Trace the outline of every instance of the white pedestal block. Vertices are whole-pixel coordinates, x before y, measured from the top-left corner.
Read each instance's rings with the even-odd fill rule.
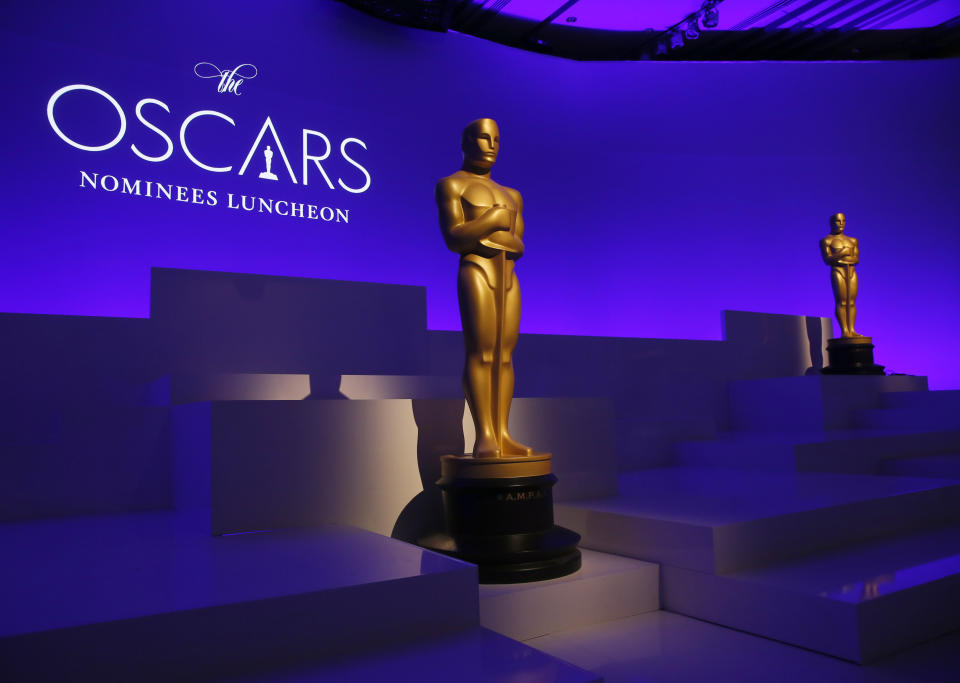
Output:
[[[405,374],[423,372],[427,344],[425,287],[161,268],[151,269],[150,322],[160,340],[165,370],[188,374],[231,373],[312,373],[338,379],[343,372]]]
[[[385,399],[381,400],[221,401],[173,406],[176,506],[180,509],[210,509],[212,533],[218,534],[324,523],[347,524],[391,536],[403,511],[421,491],[436,493],[434,483],[439,477],[439,457],[446,453],[462,453],[473,444],[473,425],[463,399]],[[615,494],[617,482],[611,408],[605,399],[514,399],[511,422],[513,436],[553,455],[553,470],[560,480],[555,489],[555,501]]]
[[[210,510],[211,533],[219,534],[320,524],[348,524],[389,536],[402,510],[423,488],[418,462],[418,427],[410,400],[378,401],[234,401],[191,404],[173,407],[177,508]],[[425,440],[442,440],[446,434],[442,432]]]
[[[582,549],[582,568],[574,574],[556,579],[526,584],[480,585],[480,621],[483,626],[517,640],[524,640],[567,629],[618,619],[660,609],[658,565],[621,556]]]

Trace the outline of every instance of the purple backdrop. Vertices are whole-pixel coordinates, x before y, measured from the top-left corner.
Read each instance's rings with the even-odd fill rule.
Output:
[[[426,285],[431,328],[458,329],[454,255],[445,250],[437,226],[432,194],[433,183],[459,166],[459,131],[470,119],[489,115],[500,121],[503,149],[493,177],[522,191],[526,201],[527,255],[517,267],[525,297],[522,330],[528,332],[707,339],[720,336],[720,311],[725,308],[811,315],[833,315],[828,273],[816,250],[832,212],[846,211],[849,233],[861,239],[859,330],[875,337],[877,360],[890,371],[929,374],[933,388],[960,387],[960,364],[952,351],[960,310],[960,209],[957,112],[960,61],[846,64],[756,63],[575,63],[514,50],[466,36],[409,30],[372,20],[335,2],[296,2],[32,4],[6,8],[2,43],[5,149],[0,178],[3,228],[0,311],[146,316],[151,265]],[[47,119],[47,105],[54,91],[72,84],[88,84],[109,93],[124,111],[127,132],[113,148],[99,152],[79,150],[57,136]],[[104,145],[118,132],[119,116],[107,98],[76,90],[58,99],[53,116],[66,136],[88,146]],[[349,223],[270,215],[229,208],[232,193],[349,211]],[[201,204],[81,186],[81,172],[129,179],[200,189]],[[259,73],[239,86],[241,95],[217,92],[216,81],[194,75],[200,61],[225,69],[252,63]],[[320,132],[333,143],[330,157],[321,163],[336,189],[330,189],[313,163],[303,186],[302,129]],[[186,158],[179,141],[180,125],[193,112],[212,110],[234,120],[204,114],[190,124],[185,138],[195,157],[210,166],[233,166],[230,172],[205,171]],[[268,115],[298,180],[294,185],[269,131],[254,151],[244,175],[237,174]],[[130,147],[155,158],[167,151],[164,139],[138,122],[135,107],[145,97],[162,101],[143,105],[143,115],[172,139],[172,155],[160,163],[140,159]],[[259,179],[265,144],[273,145],[276,181]],[[309,153],[322,157],[323,137],[310,136]]]

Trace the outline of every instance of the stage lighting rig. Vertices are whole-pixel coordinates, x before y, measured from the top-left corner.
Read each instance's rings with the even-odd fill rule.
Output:
[[[683,48],[686,40],[690,41],[697,40],[701,35],[701,25],[704,29],[714,28],[718,25],[719,15],[717,7],[723,0],[704,0],[700,8],[684,17],[680,21],[641,43],[635,49],[634,54],[640,59],[648,59],[652,57],[666,56],[670,51]],[[654,44],[653,40],[657,41],[652,56],[649,47]]]
[[[719,11],[717,7],[721,0],[705,0],[701,6],[700,13],[702,17],[702,24],[704,28],[711,29],[716,28],[719,23]]]

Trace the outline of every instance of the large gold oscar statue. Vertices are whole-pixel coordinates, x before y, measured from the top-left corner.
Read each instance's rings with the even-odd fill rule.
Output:
[[[448,247],[460,255],[457,288],[466,354],[463,385],[477,434],[471,454],[445,454],[441,459],[441,477],[437,484],[443,495],[444,531],[419,539],[418,544],[477,564],[480,582],[491,583],[534,581],[566,575],[580,568],[579,535],[553,523],[552,488],[558,478],[552,473],[551,454],[537,452],[511,437],[508,427],[514,384],[512,355],[519,336],[520,290],[513,264],[524,254],[522,200],[519,191],[499,185],[489,175],[500,148],[499,126],[490,118],[482,118],[469,123],[461,135],[462,169],[438,182],[435,193],[441,230]]]
[[[458,276],[458,295],[466,352],[463,386],[476,428],[476,439],[473,451],[473,458],[500,458],[512,456],[533,456],[533,450],[513,439],[508,432],[509,413],[514,389],[512,354],[518,338],[520,317],[520,291],[513,263],[523,255],[522,197],[518,191],[499,185],[489,177],[499,150],[499,131],[495,120],[478,119],[467,126],[462,135],[463,164],[461,170],[439,181],[435,190],[442,233],[448,247],[461,255]]]
[[[828,340],[828,350],[830,365],[822,370],[828,374],[884,374],[882,366],[874,364],[872,339],[854,331],[857,312],[856,303],[858,291],[857,273],[855,267],[859,262],[859,244],[857,239],[845,234],[846,218],[843,213],[835,213],[830,218],[831,233],[820,240],[820,250],[823,260],[830,268],[831,284],[835,301],[835,313],[841,329],[841,337]]]
[[[859,261],[859,245],[856,239],[844,234],[846,219],[844,213],[835,213],[830,218],[831,232],[820,241],[821,254],[825,263],[831,267],[831,282],[836,303],[836,316],[841,328],[843,338],[864,337],[853,330],[856,317],[857,278],[855,266]]]

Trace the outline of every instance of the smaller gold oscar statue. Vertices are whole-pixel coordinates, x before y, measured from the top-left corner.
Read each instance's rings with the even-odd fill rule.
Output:
[[[466,355],[462,386],[477,430],[475,443],[470,454],[449,454],[442,457],[440,486],[443,496],[445,532],[417,541],[422,545],[478,564],[480,582],[507,583],[539,580],[567,575],[580,568],[579,535],[553,524],[552,489],[557,480],[551,469],[551,453],[539,453],[511,437],[508,428],[514,385],[512,354],[519,338],[520,289],[513,264],[524,254],[523,202],[519,191],[495,183],[489,175],[500,149],[499,127],[493,119],[483,118],[469,123],[461,135],[462,167],[437,183],[435,194],[441,230],[448,248],[460,255],[457,285]]]
[[[858,289],[856,266],[859,262],[859,244],[857,239],[844,234],[846,219],[844,213],[835,213],[830,218],[831,233],[820,240],[821,257],[830,268],[831,283],[835,300],[835,313],[841,329],[841,337],[828,340],[829,366],[822,370],[827,374],[884,374],[882,366],[874,364],[872,338],[855,332],[855,322],[857,313],[856,304]]]

